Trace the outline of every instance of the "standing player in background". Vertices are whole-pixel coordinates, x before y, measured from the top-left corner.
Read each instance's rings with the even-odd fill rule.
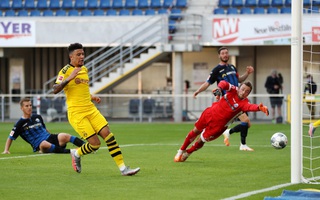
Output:
[[[124,162],[122,153],[113,133],[110,130],[108,122],[96,107],[92,101],[99,103],[102,102],[100,98],[90,94],[88,70],[84,65],[84,60],[85,56],[82,44],[78,43],[73,43],[68,48],[70,63],[62,68],[59,73],[53,89],[55,94],[59,93],[63,89],[66,96],[66,101],[68,109],[68,119],[70,124],[81,137],[87,140],[87,143],[83,144],[80,148],[71,150],[72,164],[75,171],[79,173],[81,172],[81,156],[97,151],[100,147],[101,143],[99,139],[98,135],[103,139],[107,146],[110,154],[117,165],[122,175],[127,176],[134,175],[139,172],[140,168],[130,169]]]
[[[17,121],[12,130],[6,142],[4,152],[1,154],[10,154],[10,149],[12,142],[20,136],[24,140],[32,146],[34,152],[45,153],[70,153],[70,149],[66,149],[66,143],[70,142],[79,147],[85,143],[82,140],[76,137],[66,133],[52,134],[47,130],[41,115],[36,114],[32,114],[32,104],[30,99],[26,98],[22,98],[20,101],[20,106],[23,113],[22,117]]]
[[[212,70],[209,76],[206,81],[199,88],[194,94],[194,99],[200,93],[208,88],[208,87],[216,82],[218,85],[220,81],[224,80],[228,82],[233,85],[237,86],[244,81],[245,81],[249,74],[253,73],[254,69],[252,66],[247,66],[246,72],[240,77],[235,66],[228,63],[229,59],[229,52],[227,47],[222,47],[218,49],[218,53],[220,61],[218,65],[214,68]],[[224,142],[226,146],[230,145],[229,139],[230,135],[236,132],[240,132],[241,136],[240,150],[247,151],[255,151],[246,145],[246,138],[248,133],[248,129],[250,126],[250,120],[247,114],[244,113],[238,117],[241,123],[231,129],[227,129],[224,133]],[[225,94],[225,91],[222,92]]]
[[[218,138],[227,128],[230,123],[243,112],[247,112],[251,111],[253,112],[262,111],[268,116],[269,113],[268,108],[261,103],[260,105],[256,104],[250,104],[247,98],[252,90],[252,86],[251,82],[244,82],[239,88],[230,84],[226,81],[222,80],[218,85],[219,89],[219,96],[222,90],[226,91],[226,94],[218,101],[213,103],[211,107],[208,108],[203,111],[200,117],[196,122],[194,128],[189,132],[180,148],[174,158],[174,162],[184,162],[193,152],[198,150],[203,147],[205,142],[209,142]],[[193,145],[188,149],[186,148],[194,141]],[[196,137],[197,139],[195,142]]]

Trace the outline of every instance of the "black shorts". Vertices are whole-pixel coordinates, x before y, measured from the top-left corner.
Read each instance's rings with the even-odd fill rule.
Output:
[[[61,146],[59,144],[58,135],[59,134],[50,134],[50,135],[47,139],[46,141],[57,146]],[[65,145],[66,146],[62,146],[64,148],[67,146]]]
[[[271,107],[274,108],[277,106],[278,107],[282,106],[283,98],[281,97],[270,97],[270,99]]]

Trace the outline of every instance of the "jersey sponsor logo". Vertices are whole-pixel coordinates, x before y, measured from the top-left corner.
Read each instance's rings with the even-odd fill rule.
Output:
[[[76,78],[75,81],[76,84],[81,84],[81,83],[85,84],[89,84],[89,80],[82,79],[78,78]]]
[[[61,82],[64,78],[64,76],[60,76],[62,75],[58,76],[57,81],[57,82]]]
[[[239,36],[239,25],[240,19],[238,18],[219,18],[217,19],[213,19],[213,39],[217,40],[218,42],[226,44],[234,42]]]

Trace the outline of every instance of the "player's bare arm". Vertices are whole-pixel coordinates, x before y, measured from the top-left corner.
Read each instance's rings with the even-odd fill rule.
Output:
[[[56,94],[63,90],[63,89],[70,81],[76,77],[78,73],[81,69],[81,67],[75,67],[75,68],[70,75],[70,76],[65,79],[65,80],[58,84],[54,84],[53,89],[53,93]]]
[[[98,105],[101,101],[101,98],[100,97],[91,95],[91,100],[92,100],[98,103]]]
[[[203,91],[204,91],[211,85],[207,82],[204,82],[200,87],[200,88],[195,91],[193,95],[193,96],[195,99],[197,95]]]
[[[242,75],[240,76],[238,81],[241,83],[246,80],[249,75],[254,72],[254,68],[251,66],[247,66],[246,68],[246,72]]]

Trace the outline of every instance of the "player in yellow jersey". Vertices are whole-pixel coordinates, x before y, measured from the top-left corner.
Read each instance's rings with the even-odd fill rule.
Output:
[[[87,143],[83,144],[80,148],[71,150],[72,164],[75,171],[79,173],[81,172],[81,156],[91,153],[99,149],[101,144],[98,135],[101,136],[106,143],[110,154],[119,168],[121,174],[125,176],[134,175],[139,172],[140,168],[131,169],[124,164],[123,156],[119,146],[113,134],[110,130],[107,120],[105,118],[96,107],[92,101],[100,103],[101,99],[99,97],[90,95],[88,70],[84,65],[84,60],[85,56],[82,44],[78,43],[72,43],[68,48],[70,63],[63,67],[60,71],[53,87],[55,95],[64,89],[68,111],[68,119],[70,124],[81,137],[87,140]]]

